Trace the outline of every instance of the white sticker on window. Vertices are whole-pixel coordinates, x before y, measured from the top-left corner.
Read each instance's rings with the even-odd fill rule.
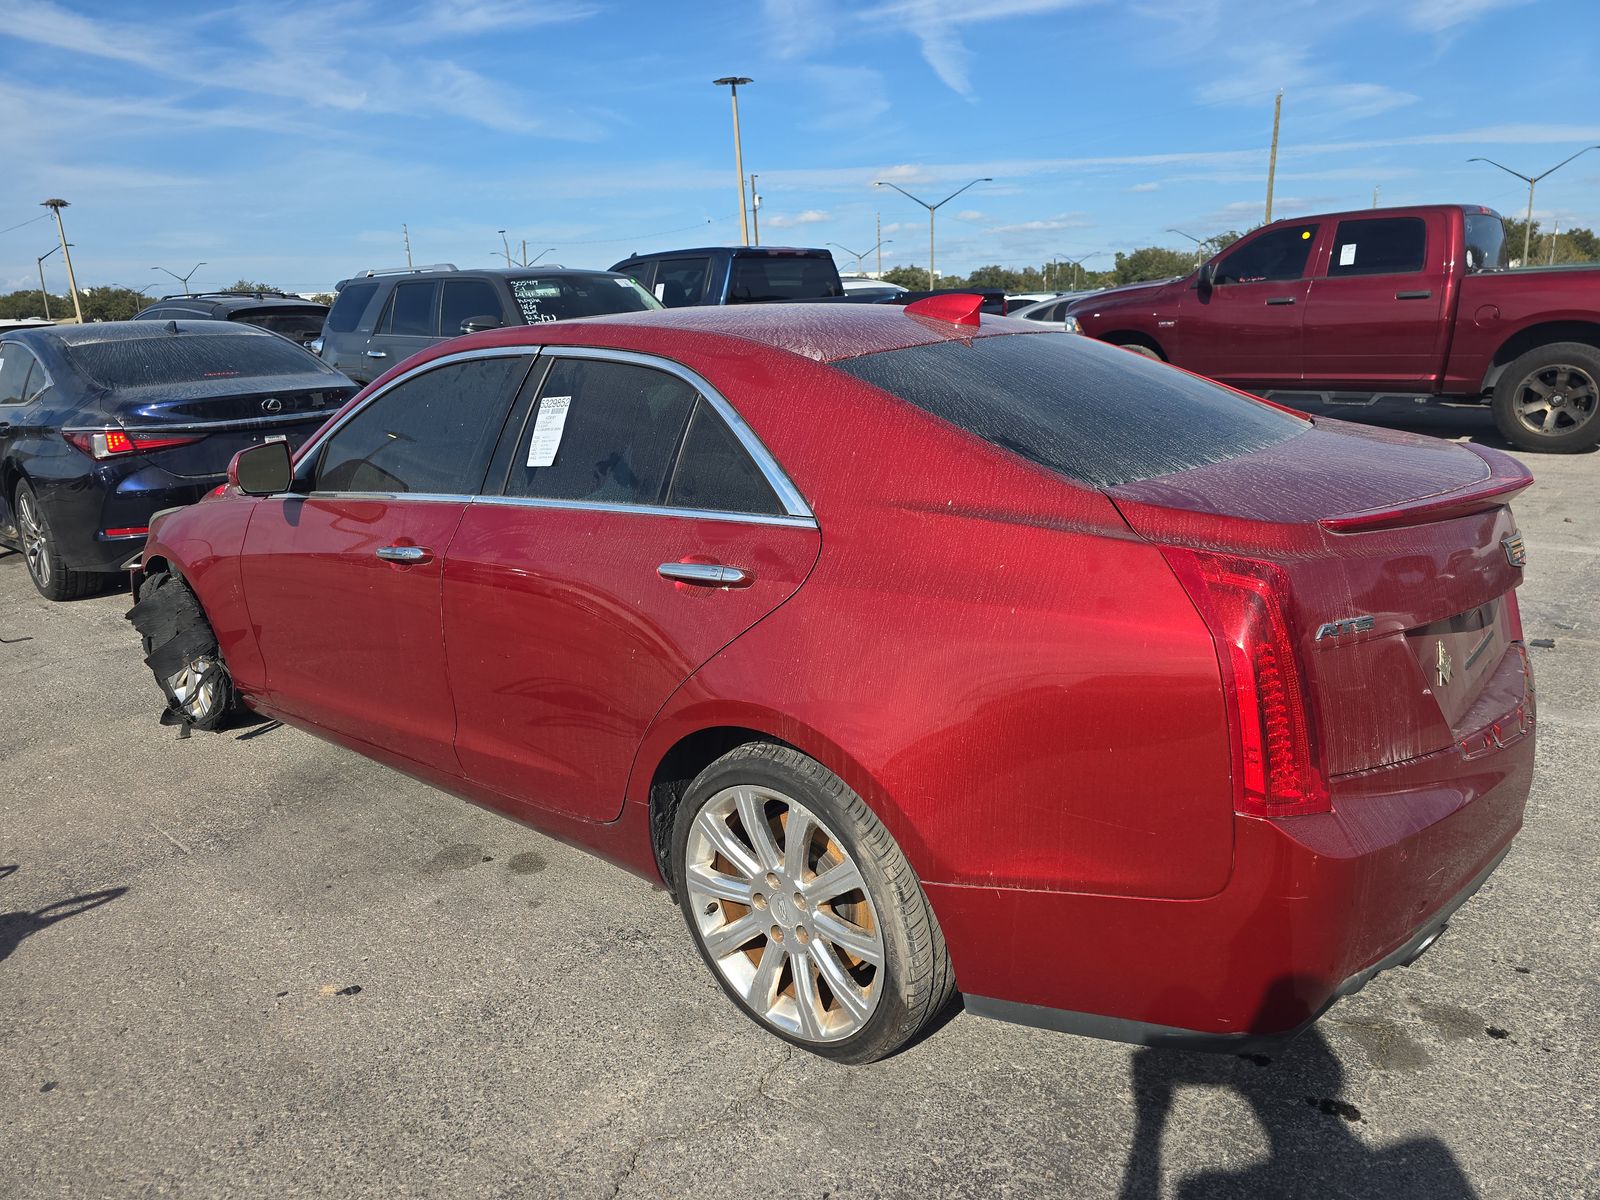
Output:
[[[1349,266],[1354,264],[1356,255],[1357,247],[1356,243],[1348,243],[1341,246],[1340,250],[1339,261],[1339,266]]]
[[[664,283],[659,283],[655,285],[654,291],[655,297],[658,301],[663,299],[665,287]]]
[[[633,286],[633,280],[626,278],[618,278],[614,280],[619,286],[626,288]]]
[[[571,402],[571,395],[541,398],[526,462],[527,467],[545,467],[553,465],[559,448]]]

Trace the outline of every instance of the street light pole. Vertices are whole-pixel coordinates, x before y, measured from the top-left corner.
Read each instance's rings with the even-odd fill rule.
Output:
[[[759,247],[760,243],[759,234],[759,209],[761,198],[757,190],[758,174],[752,173],[750,177],[750,202],[754,245]]]
[[[504,258],[508,269],[513,265],[505,229],[496,230],[502,238]]]
[[[42,266],[44,260],[61,248],[60,246],[55,246],[46,251],[44,255],[37,256],[36,260],[39,276],[41,293],[45,319],[50,321],[49,299]]]
[[[874,187],[889,186],[928,210],[930,223],[929,231],[930,247],[929,274],[929,290],[936,290],[935,249],[935,214],[936,210],[979,182],[993,182],[992,177],[983,177],[971,181],[934,205],[911,194],[892,182],[876,181]]]
[[[200,267],[208,264],[204,262],[200,262],[185,275],[180,276],[166,268],[157,266],[150,269],[164,272],[180,282],[186,295],[190,293],[189,280]]]
[[[1056,261],[1069,264],[1073,267],[1073,281],[1071,290],[1076,290],[1080,265],[1089,258],[1104,255],[1106,251],[1096,251],[1083,255],[1075,260],[1058,255]]]
[[[1473,157],[1468,162],[1486,162],[1528,183],[1529,188],[1525,232],[1524,252],[1521,260],[1523,265],[1527,267],[1531,251],[1531,232],[1535,185],[1540,181],[1588,151],[1600,149],[1600,145],[1591,145],[1585,147],[1539,175],[1529,177],[1486,157]]]
[[[1202,252],[1207,242],[1205,239],[1200,239],[1195,237],[1175,228],[1169,228],[1165,231],[1175,233],[1195,243],[1196,247],[1196,266],[1200,264]]]
[[[866,251],[858,253],[840,243],[829,241],[827,245],[838,247],[855,260],[855,268],[858,272],[866,255],[878,252],[881,262],[881,246],[885,244],[881,238],[878,243]],[[881,275],[881,268],[879,274]]]
[[[69,245],[65,236],[60,210],[71,205],[63,199],[50,198],[40,204],[51,209],[54,215],[66,269],[77,322],[82,325],[83,321],[80,297],[76,286]]]
[[[736,173],[738,181],[740,222],[742,244],[747,246],[751,244],[750,233],[745,195],[745,178],[742,167],[742,150],[737,99],[737,90],[740,85],[745,85],[753,82],[752,78],[739,76],[726,76],[712,81],[717,86],[729,86],[732,106]]]

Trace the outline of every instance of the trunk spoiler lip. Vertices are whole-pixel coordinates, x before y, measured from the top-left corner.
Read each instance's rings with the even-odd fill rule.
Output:
[[[1497,450],[1466,444],[1462,448],[1480,458],[1490,470],[1487,477],[1461,488],[1406,503],[1322,518],[1317,524],[1331,533],[1344,534],[1432,523],[1470,514],[1507,503],[1512,496],[1534,483],[1533,474],[1518,460]]]

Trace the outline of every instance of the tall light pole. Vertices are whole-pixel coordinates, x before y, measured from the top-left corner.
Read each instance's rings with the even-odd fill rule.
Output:
[[[742,167],[742,150],[737,99],[737,90],[740,85],[746,85],[753,82],[752,78],[739,76],[726,76],[713,81],[715,86],[730,86],[732,108],[736,173],[738,178],[739,206],[742,245],[751,245],[750,233],[745,195],[745,178]]]
[[[1100,256],[1108,252],[1102,251],[1096,251],[1083,255],[1076,259],[1070,259],[1063,256],[1058,256],[1058,261],[1069,264],[1073,266],[1073,284],[1071,290],[1076,290],[1080,265],[1091,257]]]
[[[555,251],[557,247],[550,247],[543,250],[530,261],[526,260],[526,257],[524,253],[525,260],[523,266],[530,266],[536,264],[544,255]]]
[[[856,252],[840,243],[829,241],[827,245],[838,247],[855,260],[856,270],[860,271],[862,261],[866,256],[879,251],[881,260],[881,246],[886,243],[881,239],[874,246],[863,252]]]
[[[1165,231],[1177,234],[1196,244],[1196,265],[1199,265],[1204,248],[1207,244],[1208,239],[1201,239],[1175,228],[1169,228]]]
[[[1511,174],[1527,183],[1529,187],[1527,213],[1525,228],[1525,241],[1522,264],[1527,266],[1531,251],[1531,232],[1535,184],[1589,150],[1600,149],[1600,144],[1585,147],[1539,175],[1531,177],[1524,175],[1488,158],[1479,157],[1471,158],[1469,162],[1485,162]]]
[[[911,194],[892,182],[876,181],[874,187],[889,186],[928,210],[930,226],[929,230],[930,246],[929,277],[929,290],[936,290],[935,249],[935,214],[937,209],[979,182],[991,182],[993,177],[983,177],[971,181],[935,204],[931,204]]]
[[[35,258],[38,269],[41,293],[45,319],[50,321],[49,299],[42,267],[44,260],[62,248],[59,246],[53,246],[42,255]]]
[[[70,247],[65,236],[60,209],[70,206],[69,202],[59,198],[52,198],[40,203],[40,205],[51,209],[54,215],[66,269],[77,322],[82,325],[83,321],[81,305],[70,255]]]
[[[189,295],[189,280],[200,267],[208,264],[203,261],[195,265],[189,273],[181,276],[163,267],[155,266],[150,269],[163,272],[180,281],[183,286],[184,293]]]
[[[754,245],[760,246],[759,231],[759,210],[761,199],[756,187],[758,176],[755,172],[750,177],[750,199]]]
[[[505,262],[508,269],[513,265],[505,229],[496,230],[502,238]]]

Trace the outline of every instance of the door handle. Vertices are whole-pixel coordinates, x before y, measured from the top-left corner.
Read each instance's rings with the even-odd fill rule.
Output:
[[[415,564],[425,562],[431,559],[432,555],[428,549],[420,546],[404,546],[397,545],[383,547],[375,551],[377,557],[386,561],[407,564]]]
[[[13,427],[10,422],[0,422],[0,436],[9,435],[12,431]]]
[[[1273,298],[1268,298],[1265,302],[1267,306],[1280,306],[1293,305],[1296,301],[1294,297],[1277,297]]]
[[[1427,299],[1431,298],[1431,290],[1414,290],[1410,291],[1403,291],[1396,293],[1396,300],[1402,300]]]
[[[658,575],[664,579],[707,587],[726,588],[738,588],[747,586],[755,579],[752,573],[741,568],[717,564],[684,562],[668,562],[658,566]]]
[[[386,351],[368,349],[364,352],[367,357],[375,359],[382,359],[387,357]]]

